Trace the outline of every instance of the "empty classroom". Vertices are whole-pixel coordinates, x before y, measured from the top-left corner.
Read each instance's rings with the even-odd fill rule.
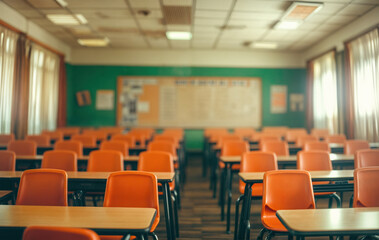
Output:
[[[86,239],[90,240],[107,239],[212,239],[257,240],[305,238],[309,239],[378,238],[379,232],[379,8],[379,0],[107,0],[0,0],[0,239]]]

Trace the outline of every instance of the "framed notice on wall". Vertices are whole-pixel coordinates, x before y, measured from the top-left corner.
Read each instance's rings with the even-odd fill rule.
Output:
[[[98,90],[96,94],[96,109],[99,110],[113,110],[114,108],[114,91],[112,90]]]
[[[271,109],[270,107],[271,113],[286,113],[287,111],[287,86],[283,85],[272,85],[270,90],[271,102]]]

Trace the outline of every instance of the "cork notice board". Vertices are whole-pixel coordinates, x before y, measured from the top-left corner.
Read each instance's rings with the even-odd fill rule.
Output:
[[[262,90],[260,78],[229,77],[144,77],[120,76],[118,79],[117,121],[118,125],[125,126],[178,127],[194,128],[211,127],[241,127],[245,126],[254,127],[260,127],[262,118]]]

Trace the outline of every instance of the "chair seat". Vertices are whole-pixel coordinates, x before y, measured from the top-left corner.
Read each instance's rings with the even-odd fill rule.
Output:
[[[334,194],[336,192],[318,192],[314,193],[314,196],[325,196]],[[318,182],[313,182],[313,185],[321,185],[330,184],[330,182],[328,181],[320,181]]]
[[[253,183],[252,190],[252,194],[253,198],[255,196],[262,196],[263,192],[263,184],[261,183],[255,183],[254,185]],[[245,186],[245,184],[240,184],[239,187],[240,193],[243,194],[244,194]]]
[[[287,230],[280,221],[275,215],[271,215],[273,216],[264,216],[262,219],[262,223],[266,229],[278,232],[288,232]]]
[[[240,168],[240,164],[233,164],[232,166],[232,170],[239,170]],[[225,164],[223,162],[219,162],[219,168],[221,169],[225,168]]]

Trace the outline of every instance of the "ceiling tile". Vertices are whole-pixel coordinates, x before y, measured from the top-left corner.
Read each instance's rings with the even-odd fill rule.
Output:
[[[263,29],[256,29],[254,30],[249,31],[243,30],[227,30],[222,32],[221,37],[223,39],[239,39],[252,40],[256,40],[260,39],[267,30]]]
[[[296,30],[306,31],[310,31],[314,29],[318,26],[320,25],[318,24],[309,22],[305,22],[301,24]]]
[[[353,0],[354,3],[371,3],[377,5],[379,5],[379,4],[378,0]]]
[[[81,14],[87,19],[94,18],[100,19],[119,18],[132,18],[132,16],[128,9],[74,9],[72,13]]]
[[[134,20],[135,19],[91,19],[88,24],[96,28],[100,27],[117,28],[137,28],[136,24]]]
[[[237,0],[234,10],[237,11],[247,11],[264,12],[277,13],[281,13],[285,11],[290,5],[292,1],[261,1],[243,0],[239,0],[238,2]]]
[[[114,0],[110,1],[98,0],[64,0],[67,2],[68,6],[69,9],[82,8],[86,9],[103,8],[103,9],[110,8],[118,9],[123,8],[127,8],[127,6],[124,0]]]
[[[248,47],[244,46],[244,41],[238,40],[240,41],[228,41],[220,40],[217,45],[216,48],[219,49],[248,49]]]
[[[334,14],[338,12],[338,11],[342,9],[347,5],[343,3],[330,3],[326,2],[322,5],[324,6],[317,12],[317,16],[319,14]]]
[[[328,34],[328,33],[320,31],[313,31],[309,33],[304,37],[303,36],[302,41],[305,41],[314,42],[318,40],[327,36]]]
[[[353,15],[357,16],[361,15],[365,13],[374,7],[374,5],[362,4],[350,4],[339,12],[338,14],[347,15]]]
[[[196,10],[194,16],[195,14],[195,18],[217,18],[226,19],[228,12],[226,11],[220,11],[202,10]]]
[[[189,25],[175,25],[169,24],[171,25],[166,25],[167,32],[168,31],[186,31],[190,32],[191,30],[191,26]]]
[[[190,45],[191,41],[187,40],[170,40],[170,44],[172,48],[177,49],[186,49],[190,48]]]
[[[289,31],[277,30],[269,30],[265,35],[262,40],[265,41],[279,41],[283,40],[284,37],[288,34],[290,34]]]
[[[163,15],[161,10],[160,9],[134,9],[135,15],[138,19],[158,19],[163,18]],[[146,10],[149,12],[148,15],[144,15],[141,11],[145,11]]]
[[[129,0],[130,3],[133,8],[139,8],[156,9],[160,9],[160,4],[159,0]]]
[[[194,31],[195,35],[197,33],[218,33],[220,32],[220,28],[215,26],[203,26],[198,25],[194,26]]]
[[[248,28],[271,28],[274,24],[277,21],[267,20],[257,20],[253,21],[249,20],[242,20],[230,19],[227,25],[230,26],[244,26]]]
[[[144,30],[148,30],[165,31],[166,29],[166,27],[162,24],[161,20],[155,19],[138,19],[138,20],[140,27]]]
[[[331,24],[327,22],[323,23],[325,24],[320,25],[317,29],[318,31],[331,32],[332,32],[342,27],[342,25],[340,24]]]
[[[192,6],[193,2],[193,0],[163,0],[163,5],[168,6]]]
[[[309,32],[303,31],[294,31],[296,32],[289,31],[289,33],[287,35],[283,36],[283,41],[294,41],[292,42],[300,40]]]
[[[40,9],[41,12],[46,15],[49,14],[70,14],[70,12],[65,9]]]
[[[43,17],[43,15],[37,11],[33,9],[18,9],[17,11],[21,14],[27,18],[39,18]]]
[[[147,38],[149,43],[152,48],[157,49],[165,49],[169,48],[168,40],[165,38]]]
[[[281,12],[275,12],[277,13],[271,12],[247,12],[233,11],[231,15],[231,19],[242,20],[279,20],[281,17],[283,13]]]
[[[319,13],[315,14],[305,20],[306,23],[319,23],[317,24],[325,22],[326,20],[332,16],[334,15],[330,14],[317,14]]]
[[[199,0],[201,1],[196,1],[196,9],[209,10],[229,10],[232,4],[233,0]]]
[[[218,36],[220,34],[216,33],[194,33],[192,39],[195,40],[211,40],[211,41],[215,40]]]
[[[38,25],[43,27],[46,26],[52,26],[56,25],[52,23],[52,22],[45,18],[33,18],[29,20],[33,21],[32,22]]]
[[[197,40],[193,39],[192,42],[192,47],[195,48],[205,48],[209,49],[212,48],[214,44],[214,39],[213,41],[207,40]]]
[[[224,25],[225,21],[224,19],[216,18],[195,18],[194,23],[195,25],[212,26],[220,26]]]
[[[30,9],[30,10],[34,8],[24,0],[4,0],[2,1],[11,7],[15,9]]]
[[[345,25],[354,20],[355,18],[356,20],[356,16],[345,16],[337,15],[335,16],[334,16],[330,18],[326,21],[326,23],[331,24],[341,24]]]

